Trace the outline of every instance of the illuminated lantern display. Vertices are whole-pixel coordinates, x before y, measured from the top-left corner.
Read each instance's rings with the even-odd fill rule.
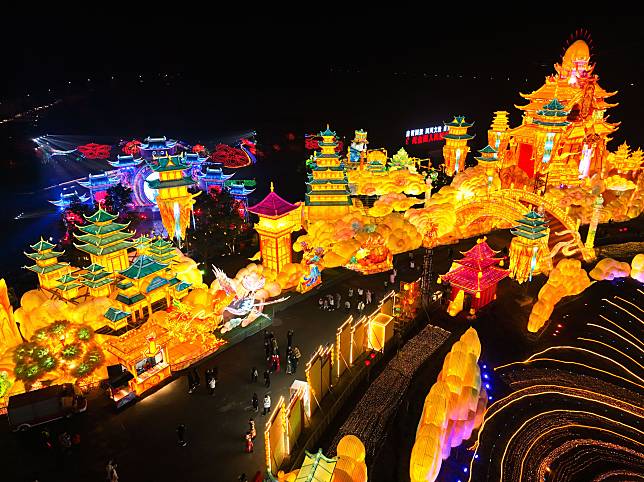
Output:
[[[598,75],[593,74],[595,65],[590,63],[590,51],[585,41],[579,38],[569,46],[564,55],[561,63],[554,66],[556,73],[546,78],[545,84],[535,91],[521,96],[529,101],[528,105],[516,107],[523,111],[522,125],[506,131],[508,149],[499,148],[502,167],[518,165],[532,178],[537,178],[544,184],[557,186],[564,185],[578,185],[580,180],[605,170],[606,144],[619,125],[606,122],[605,111],[618,104],[608,104],[605,100],[617,92],[608,93],[598,85]]]
[[[508,276],[508,271],[497,266],[504,259],[494,257],[498,252],[491,249],[484,238],[479,238],[476,245],[465,253],[463,258],[454,262],[455,267],[447,273],[440,276],[441,280],[449,282],[451,286],[450,304],[448,310],[453,317],[462,310],[468,311],[473,314],[496,298],[496,287],[498,282]]]
[[[103,160],[108,158],[110,154],[111,149],[110,145],[99,144],[93,143],[89,143],[89,144],[78,146],[77,149],[86,159],[98,159]]]
[[[59,279],[71,270],[68,263],[58,261],[58,257],[63,255],[64,251],[59,252],[54,251],[55,245],[49,243],[41,238],[39,242],[30,246],[35,253],[25,253],[25,255],[37,263],[34,265],[24,267],[36,273],[37,273],[40,287],[49,289],[56,288],[60,283]]]
[[[50,203],[62,209],[69,208],[72,204],[79,203],[85,203],[90,200],[90,197],[85,194],[79,195],[75,189],[64,188],[60,195],[58,200],[49,200]]]
[[[335,139],[336,133],[330,130],[328,126],[326,130],[319,133],[323,140],[318,143],[322,151],[314,153],[311,167],[312,172],[307,183],[307,191],[305,195],[305,208],[308,222],[320,220],[331,220],[339,218],[348,213],[352,204],[350,198],[350,192],[344,164],[336,152],[337,143]]]
[[[445,358],[442,369],[438,376],[436,383],[432,386],[425,400],[410,460],[410,478],[412,482],[432,482],[438,477],[443,460],[447,459],[452,449],[471,437],[472,432],[481,425],[487,402],[487,394],[481,383],[481,377],[478,361],[481,351],[481,347],[476,330],[469,328],[453,346]]]
[[[138,139],[134,139],[130,141],[129,141],[123,146],[122,150],[126,155],[133,156],[138,155],[140,152],[141,141],[137,140]]]
[[[498,170],[497,150],[489,145],[480,150],[479,149],[480,156],[476,156],[475,159],[478,163],[478,165],[484,168],[488,183],[488,189],[491,187],[493,179],[494,174],[496,174]]]
[[[509,253],[510,262],[508,275],[519,283],[532,280],[532,275],[540,273],[548,273],[552,268],[552,262],[549,256],[548,244],[549,232],[548,224],[543,215],[531,210],[521,219],[516,221],[520,223],[510,231],[514,236],[511,242]]]
[[[118,216],[99,208],[92,216],[84,216],[91,224],[78,227],[85,234],[79,235],[74,233],[75,238],[84,244],[75,244],[76,248],[90,255],[91,263],[104,267],[109,271],[113,272],[127,268],[130,264],[127,251],[133,244],[130,240],[134,234],[123,230],[127,228],[129,224],[122,224],[113,222]]]
[[[190,220],[194,199],[200,192],[195,194],[189,193],[187,188],[197,183],[189,176],[183,173],[191,167],[184,162],[184,155],[171,155],[156,158],[148,163],[152,170],[159,174],[159,179],[146,181],[151,188],[159,191],[155,200],[159,208],[163,224],[169,236],[179,242],[185,237],[185,233]]]
[[[139,144],[139,153],[142,158],[147,161],[151,161],[156,157],[172,156],[176,154],[179,146],[176,140],[167,139],[164,135],[161,137],[147,137],[143,143]]]
[[[594,248],[594,242],[598,224],[602,214],[604,200],[601,194],[598,194],[593,205],[593,211],[585,244],[585,248],[590,249]]]
[[[57,285],[56,288],[61,294],[62,298],[69,300],[74,298],[78,296],[79,289],[82,285],[77,282],[78,278],[68,273],[62,277],[58,279],[61,284]]]
[[[177,251],[172,243],[159,237],[155,241],[150,243],[147,248],[147,254],[157,262],[169,265],[176,263],[179,255]]]
[[[550,274],[547,283],[543,286],[539,292],[537,301],[534,305],[530,314],[528,325],[528,331],[535,333],[539,331],[549,319],[556,303],[564,297],[578,294],[582,292],[591,284],[588,275],[581,267],[581,263],[578,259],[564,258],[557,265]]]
[[[95,263],[85,268],[85,273],[80,274],[78,279],[80,283],[84,285],[88,288],[89,294],[93,297],[109,296],[111,289],[110,285],[115,279],[109,276],[112,274],[108,272],[101,266]]]
[[[201,184],[204,191],[208,192],[212,189],[219,191],[223,190],[226,181],[227,181],[235,175],[233,174],[224,174],[220,163],[214,167],[207,167],[206,172],[198,175]]]
[[[300,203],[292,204],[286,201],[274,192],[274,186],[271,182],[271,192],[259,203],[248,208],[248,211],[259,216],[259,222],[254,226],[260,237],[260,251],[264,267],[274,270],[279,273],[286,264],[290,263],[292,259],[291,244],[291,233],[299,228],[301,224],[299,218],[301,207]]]
[[[103,173],[95,175],[89,174],[87,181],[78,181],[78,184],[89,190],[91,197],[95,203],[99,204],[104,201],[108,189],[118,184],[118,178],[109,176],[107,173]]]
[[[466,143],[475,137],[467,133],[467,129],[475,124],[466,122],[464,116],[457,116],[450,122],[444,124],[448,128],[448,132],[444,137],[446,143],[443,149],[443,154],[445,162],[445,172],[448,176],[452,176],[457,173],[465,169],[465,165],[466,157],[470,150]]]
[[[618,174],[629,175],[635,178],[642,169],[643,153],[640,148],[630,153],[630,148],[625,141],[623,144],[619,146],[616,152],[608,154],[608,170],[616,170]]]
[[[488,144],[498,151],[505,150],[507,143],[507,137],[505,133],[509,128],[508,112],[504,111],[496,111],[490,128],[488,131]]]
[[[347,168],[353,169],[360,168],[361,170],[364,166],[368,145],[367,132],[361,129],[355,131],[355,135],[349,148],[348,164]]]

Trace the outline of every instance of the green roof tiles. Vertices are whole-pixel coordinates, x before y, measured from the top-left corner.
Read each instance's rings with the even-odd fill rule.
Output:
[[[132,279],[140,279],[159,271],[166,269],[169,265],[160,263],[148,256],[142,255],[135,259],[131,266],[125,270],[119,272],[126,277]]]
[[[159,157],[147,162],[151,169],[152,169],[156,172],[163,172],[179,170],[185,170],[189,168],[185,161],[184,157],[180,155],[173,155],[167,156]]]
[[[100,223],[112,221],[118,218],[118,214],[111,214],[101,208],[99,208],[95,213],[88,217],[88,216],[83,215],[86,220],[92,223]]]
[[[112,322],[116,322],[128,317],[131,313],[123,311],[112,307],[110,307],[104,314],[103,316]]]
[[[50,251],[46,251],[48,252],[25,253],[24,254],[31,259],[38,261],[41,261],[61,256],[65,253],[64,252]]]
[[[469,140],[474,139],[475,135],[464,134],[460,135],[450,134],[449,133],[444,136],[445,139],[462,140]]]
[[[116,284],[117,288],[122,289],[120,290],[125,290],[135,285],[130,281],[128,280],[124,280]]]
[[[328,123],[325,131],[323,131],[319,132],[319,136],[327,137],[330,136],[336,136],[336,132],[330,130]]]
[[[59,278],[56,280],[63,284],[72,282],[77,280],[77,277],[74,276],[68,273],[66,274],[60,278]]]
[[[196,182],[190,177],[185,176],[180,179],[172,180],[165,181],[157,180],[146,181],[151,189],[160,189],[177,187],[194,185]]]
[[[74,234],[75,237],[80,241],[99,247],[103,247],[116,242],[133,237],[133,233],[127,232],[123,232],[119,231],[103,237],[100,237],[92,234],[88,234],[80,235]]]
[[[92,264],[85,268],[84,269],[90,272],[94,273],[99,272],[104,270],[104,267],[98,264],[94,263],[92,263]]]
[[[57,285],[56,288],[57,289],[61,291],[68,291],[79,287],[83,285],[76,283],[68,283],[70,284],[65,284]]]
[[[86,244],[78,245],[74,243],[77,249],[92,254],[100,256],[108,254],[124,249],[130,248],[134,244],[129,241],[122,241],[115,244],[108,246],[102,247],[98,247],[90,244]]]
[[[191,284],[186,282],[180,282],[180,283],[176,285],[175,289],[178,293],[179,292],[183,291],[191,286]]]
[[[79,281],[84,285],[90,288],[96,289],[96,288],[109,284],[114,281],[114,279],[110,277],[104,277],[97,280],[96,280],[83,279]]]
[[[105,271],[101,271],[103,272],[87,273],[83,274],[82,277],[83,279],[91,281],[97,281],[104,278],[109,275],[109,273]]]
[[[29,266],[25,266],[25,268],[40,274],[44,274],[52,272],[68,266],[68,263],[55,263],[57,264],[50,265],[43,267],[36,265]]]
[[[445,123],[446,126],[459,127],[470,127],[474,125],[474,123],[469,123],[465,121],[465,117],[463,116],[455,116],[453,120],[449,123]]]
[[[55,245],[48,242],[42,239],[42,236],[40,240],[35,244],[29,246],[35,251],[46,251],[55,247]]]
[[[127,296],[121,293],[117,295],[116,300],[127,305],[132,305],[146,298],[145,297],[145,296],[140,293],[138,293],[130,297]]]
[[[492,154],[497,153],[497,150],[490,146],[491,145],[487,145],[482,149],[478,151],[482,154]]]
[[[100,225],[92,224],[82,226],[78,226],[78,229],[83,232],[90,235],[105,235],[115,231],[119,231],[128,227],[130,223],[129,222],[124,224],[118,223],[112,223],[104,225]]]

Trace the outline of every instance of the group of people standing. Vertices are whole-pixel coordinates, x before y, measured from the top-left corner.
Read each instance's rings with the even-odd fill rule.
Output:
[[[214,367],[210,369],[206,369],[205,373],[205,377],[206,385],[209,390],[210,395],[214,395],[216,385],[218,378],[218,367]],[[200,382],[201,380],[197,368],[193,368],[187,373],[188,383],[188,393],[191,394],[200,386]]]
[[[342,297],[340,293],[330,294],[323,296],[319,299],[319,308],[325,311],[333,311],[340,309],[344,306],[346,312],[349,313],[353,307],[360,313],[364,312],[365,307],[373,302],[373,293],[370,289],[357,288],[355,291],[358,296],[354,296],[354,290],[351,286],[348,290],[347,297],[342,304]]]

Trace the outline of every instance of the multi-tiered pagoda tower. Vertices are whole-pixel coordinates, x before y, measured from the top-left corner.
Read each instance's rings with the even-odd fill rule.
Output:
[[[172,155],[161,157],[156,157],[147,163],[152,170],[159,174],[159,179],[147,181],[150,188],[158,190],[156,201],[159,208],[163,224],[169,236],[179,241],[185,237],[185,233],[190,220],[194,199],[199,193],[193,194],[188,192],[187,188],[196,184],[192,177],[183,173],[191,167],[184,160],[183,155]]]
[[[124,224],[113,222],[119,215],[111,214],[100,208],[92,216],[84,216],[90,224],[78,227],[85,234],[79,235],[74,233],[75,238],[84,244],[75,244],[76,248],[90,255],[91,263],[104,268],[109,272],[115,272],[129,267],[128,249],[132,247],[133,243],[130,239],[135,234],[124,230],[129,226],[129,223]]]
[[[331,220],[339,218],[348,213],[352,204],[350,198],[350,192],[344,164],[335,150],[338,144],[336,140],[336,133],[330,130],[328,126],[326,130],[318,134],[323,138],[319,143],[321,151],[314,154],[312,166],[312,172],[307,183],[307,191],[305,195],[305,208],[308,222],[320,220]]]
[[[475,124],[473,123],[467,123],[464,116],[457,116],[450,122],[444,124],[448,128],[448,132],[444,137],[446,143],[443,149],[443,153],[445,165],[445,172],[448,176],[452,176],[460,171],[464,170],[466,157],[470,150],[470,147],[466,145],[468,141],[475,137],[467,133],[467,129]]]
[[[30,246],[34,253],[25,253],[25,255],[35,262],[35,265],[25,266],[25,268],[37,273],[40,287],[47,289],[51,289],[55,288],[61,284],[60,278],[61,278],[70,271],[70,267],[68,263],[58,261],[58,257],[63,255],[64,251],[59,252],[54,250],[55,245],[46,241],[41,238],[39,242]]]
[[[549,256],[548,242],[549,234],[548,222],[542,214],[531,210],[522,219],[516,220],[519,224],[510,230],[514,237],[511,242],[509,253],[510,260],[509,271],[509,276],[519,283],[532,280],[532,276],[539,273],[549,272],[552,268],[552,262]]]

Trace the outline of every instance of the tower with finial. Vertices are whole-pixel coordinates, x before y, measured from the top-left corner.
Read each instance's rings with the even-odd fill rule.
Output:
[[[494,118],[488,132],[488,144],[496,149],[497,151],[504,150],[507,143],[507,137],[505,134],[509,127],[508,112],[504,111],[496,111],[494,114]]]
[[[467,129],[475,124],[473,123],[467,123],[464,116],[457,116],[450,122],[444,124],[448,128],[448,132],[444,137],[446,143],[443,149],[443,153],[445,165],[445,172],[448,176],[452,176],[460,171],[464,170],[466,157],[470,150],[470,147],[466,145],[468,141],[475,137],[467,133]]]
[[[345,166],[336,151],[336,134],[327,126],[326,130],[319,133],[322,138],[319,144],[321,150],[314,153],[309,179],[307,183],[307,191],[305,195],[305,205],[307,221],[311,222],[319,220],[331,220],[339,218],[348,213],[351,207],[350,192]]]
[[[259,222],[254,226],[259,235],[262,263],[264,267],[279,273],[284,266],[292,261],[292,250],[291,233],[301,227],[301,206],[299,202],[292,204],[282,198],[274,192],[274,185],[271,181],[270,188],[270,193],[259,203],[248,208],[249,212],[259,216]]]

